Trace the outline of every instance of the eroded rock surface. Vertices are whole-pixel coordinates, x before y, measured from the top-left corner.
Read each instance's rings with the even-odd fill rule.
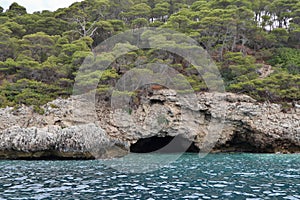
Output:
[[[23,128],[16,126],[3,130],[0,135],[0,158],[13,159],[82,159],[105,158],[118,157],[127,153],[126,148],[122,147],[122,145],[108,137],[104,130],[92,123],[93,124],[88,124],[68,127],[63,129],[62,127],[55,125],[47,126],[43,128],[29,127],[31,128]]]
[[[172,90],[154,90],[150,95],[140,96],[138,105],[127,105],[120,99],[116,98],[109,101],[98,101],[96,106],[78,96],[67,99],[58,99],[43,106],[45,113],[41,115],[34,113],[32,108],[23,106],[16,108],[10,108],[0,109],[0,158],[15,159],[36,159],[40,158],[69,159],[80,159],[107,158],[123,156],[129,152],[130,146],[143,139],[153,137],[157,139],[165,137],[174,137],[179,136],[189,141],[201,151],[228,152],[242,151],[247,152],[267,152],[271,153],[278,152],[300,152],[300,109],[295,107],[290,113],[282,112],[281,105],[266,103],[259,103],[247,96],[228,93],[217,93],[179,94]]]
[[[300,110],[295,108],[289,113],[282,112],[281,106],[276,104],[264,103],[259,103],[250,97],[245,95],[238,95],[230,93],[200,93],[196,95],[181,95],[171,90],[156,90],[151,96],[144,99],[139,107],[129,112],[125,109],[121,110],[116,110],[106,109],[110,106],[101,106],[96,109],[101,126],[108,132],[110,136],[134,143],[142,138],[147,138],[157,136],[162,137],[179,135],[184,137],[195,143],[201,151],[232,152],[232,151],[253,152],[300,152]]]

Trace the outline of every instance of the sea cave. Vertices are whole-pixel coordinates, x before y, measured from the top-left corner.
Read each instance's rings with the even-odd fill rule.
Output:
[[[199,148],[195,145],[195,143],[181,136],[177,136],[175,137],[171,136],[167,136],[163,137],[154,136],[152,137],[139,139],[137,142],[131,145],[130,150],[133,153],[152,153],[150,152],[157,153],[180,153],[182,152],[197,153],[199,152]]]

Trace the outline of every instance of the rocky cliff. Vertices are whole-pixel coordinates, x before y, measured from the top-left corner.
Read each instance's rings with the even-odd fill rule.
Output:
[[[300,152],[300,110],[296,108],[292,109],[289,113],[283,112],[280,105],[267,103],[259,103],[247,96],[228,93],[202,93],[189,95],[185,94],[180,94],[172,90],[163,89],[152,91],[151,95],[140,96],[136,105],[122,104],[122,98],[116,97],[108,101],[98,101],[94,106],[95,114],[89,109],[85,109],[87,105],[83,99],[77,96],[69,99],[58,99],[43,106],[44,114],[42,115],[33,112],[32,108],[23,106],[16,108],[10,108],[0,109],[0,158],[11,159],[80,159],[107,158],[123,156],[130,152],[176,152],[180,151],[203,152],[252,152],[263,153],[288,152],[293,153]]]

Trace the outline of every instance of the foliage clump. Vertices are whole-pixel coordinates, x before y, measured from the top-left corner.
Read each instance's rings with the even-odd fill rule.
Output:
[[[300,20],[299,16],[300,4],[298,0],[270,0],[262,1],[244,0],[240,1],[228,0],[223,1],[213,0],[209,1],[197,0],[147,0],[143,1],[137,0],[122,1],[110,0],[85,0],[53,12],[45,11],[28,14],[25,8],[15,2],[5,11],[0,6],[0,107],[11,106],[22,104],[36,106],[35,111],[43,113],[39,106],[60,96],[67,96],[72,93],[74,83],[80,67],[86,72],[84,76],[76,78],[82,79],[80,87],[87,88],[91,85],[98,84],[98,88],[94,88],[98,94],[110,93],[121,77],[129,71],[143,64],[160,63],[171,67],[181,74],[177,87],[183,90],[208,91],[204,80],[215,75],[210,72],[205,73],[202,65],[194,66],[181,56],[159,50],[139,50],[132,44],[118,44],[114,47],[105,47],[108,53],[100,55],[95,55],[97,46],[110,37],[124,31],[147,26],[154,27],[168,28],[180,32],[193,38],[205,49],[217,64],[228,91],[248,94],[262,101],[268,100],[273,102],[296,101],[300,99],[300,49]],[[154,45],[161,45],[167,48],[184,48],[184,41],[173,42],[180,36],[175,34],[171,37],[164,35],[150,37],[149,42]],[[272,73],[266,77],[260,77],[259,70],[266,65],[271,65]],[[105,71],[93,71],[94,66],[105,66],[109,66]]]

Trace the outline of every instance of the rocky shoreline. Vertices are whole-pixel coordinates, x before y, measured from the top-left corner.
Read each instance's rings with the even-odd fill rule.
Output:
[[[115,106],[109,101],[98,101],[95,107],[95,113],[91,113],[89,109],[84,109],[85,103],[79,96],[66,99],[57,99],[43,106],[44,115],[33,113],[33,108],[24,106],[17,108],[8,108],[0,109],[0,159],[100,159],[121,157],[131,152],[141,153],[157,150],[174,140],[167,152],[174,152],[181,148],[193,152],[242,152],[265,153],[300,153],[300,108],[295,108],[288,113],[283,112],[280,105],[267,103],[259,103],[247,96],[228,93],[201,93],[191,96],[178,94],[172,90],[163,89],[154,91],[149,95],[139,98],[139,105],[121,109]]]

